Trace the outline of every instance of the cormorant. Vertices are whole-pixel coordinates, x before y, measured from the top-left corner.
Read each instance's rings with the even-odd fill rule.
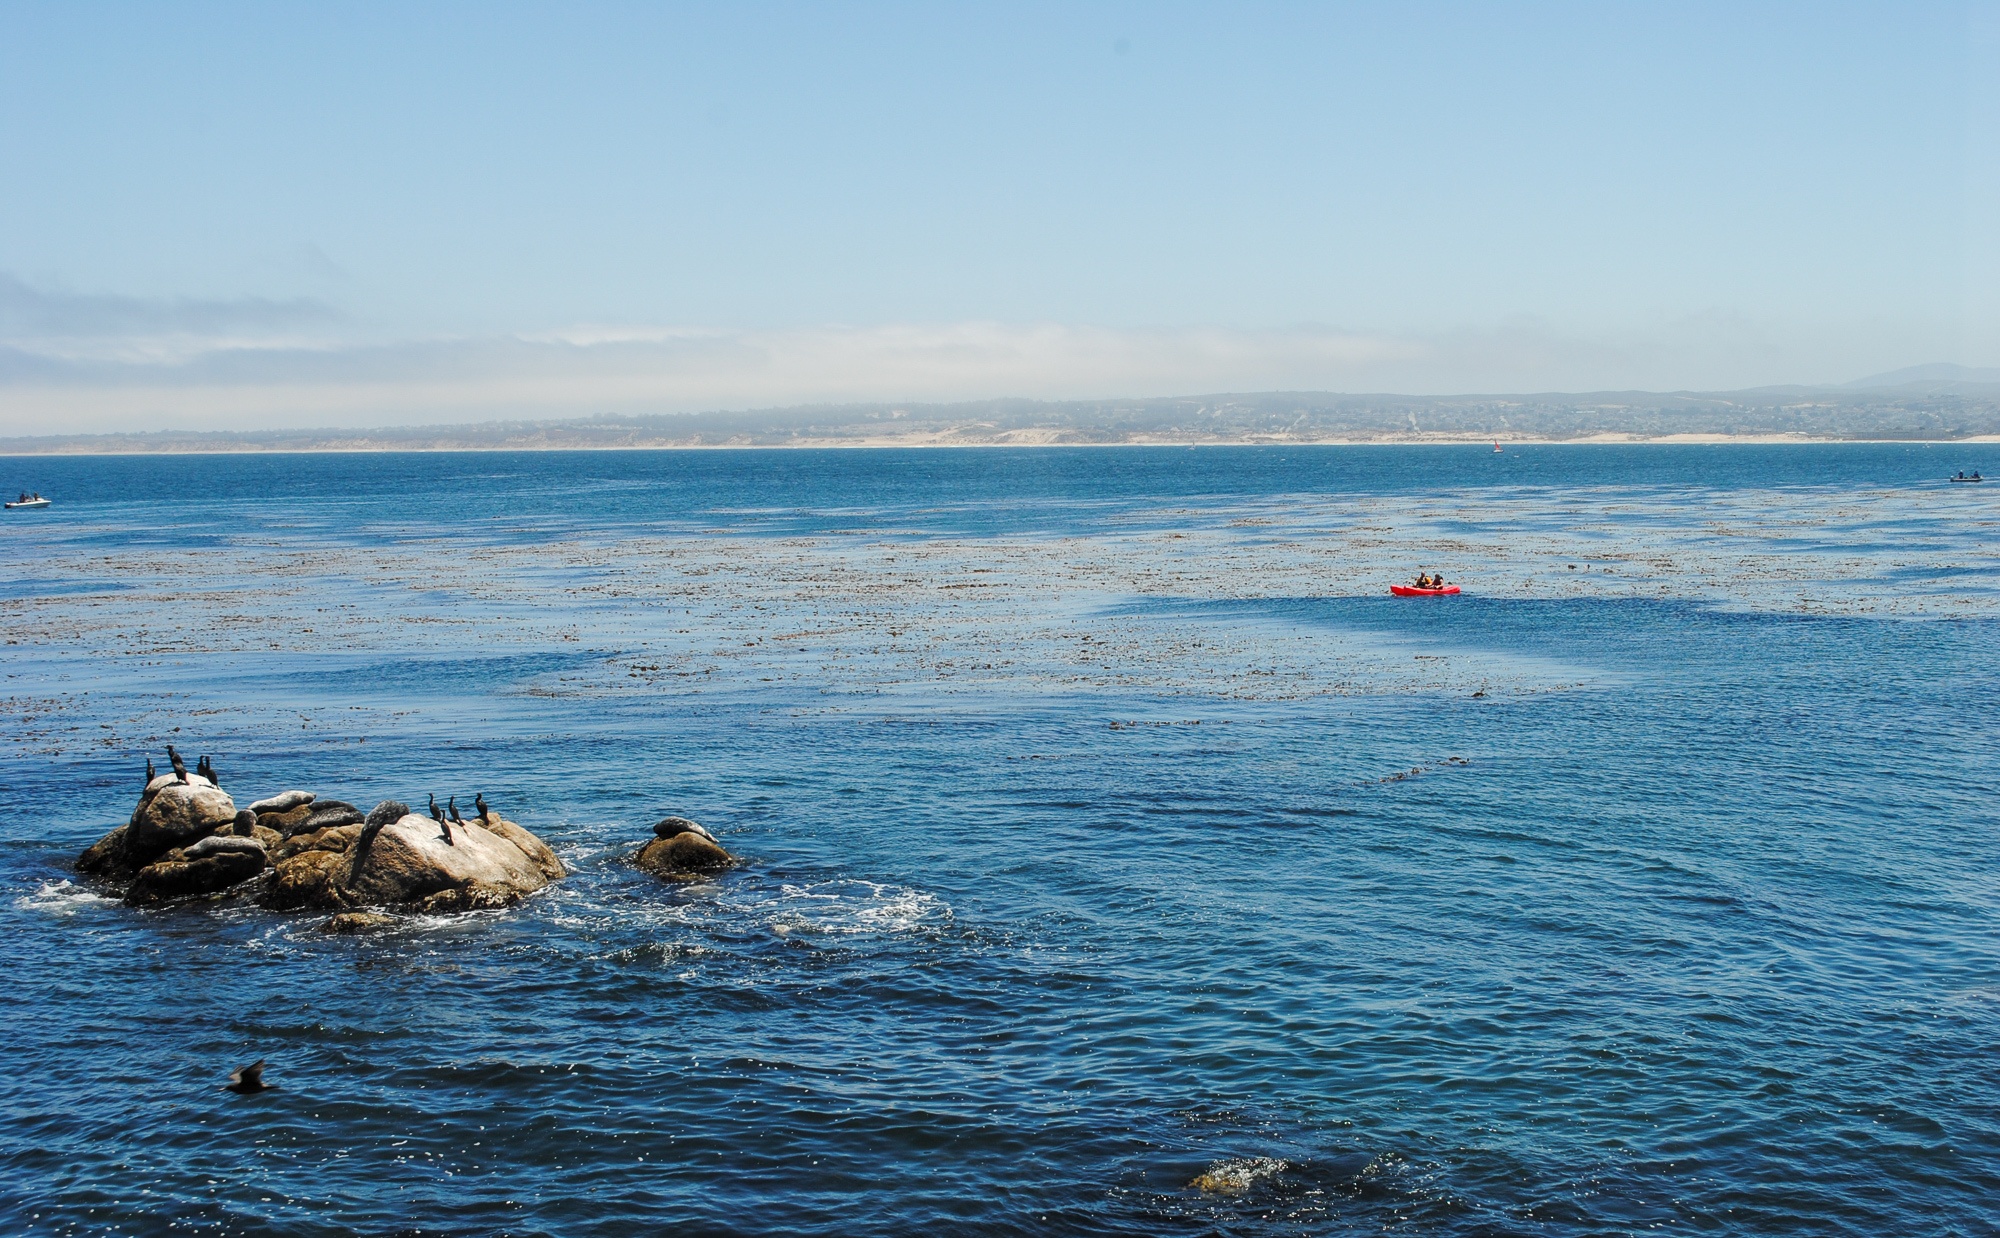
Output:
[[[483,824],[487,823],[489,816],[489,808],[483,797],[483,793],[475,793],[475,805],[479,815],[478,819]]]
[[[447,810],[452,823],[459,824],[466,824],[455,806],[455,797],[451,797],[448,802]]]
[[[442,811],[436,803],[434,794],[429,795],[429,811],[434,820],[441,824],[445,822],[445,817]]]
[[[149,755],[146,760],[146,785],[150,786],[151,782],[157,777],[154,765]]]
[[[184,784],[189,782],[188,772],[183,759],[171,744],[168,744],[166,749],[171,766],[179,782]]]
[[[261,1060],[232,1072],[226,1090],[243,1095],[255,1094],[267,1090],[273,1090],[274,1086],[263,1082],[261,1076],[266,1063]]]
[[[199,759],[196,773],[205,778],[213,785],[219,787],[219,780],[210,759],[204,754]]]

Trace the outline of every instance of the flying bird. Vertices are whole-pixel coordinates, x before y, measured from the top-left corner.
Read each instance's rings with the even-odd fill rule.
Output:
[[[226,1090],[242,1095],[248,1095],[274,1089],[274,1085],[265,1084],[261,1078],[266,1062],[261,1059],[255,1063],[240,1068],[232,1072]]]
[[[183,759],[171,744],[168,744],[166,749],[171,766],[179,782],[184,784],[189,782],[188,772]]]

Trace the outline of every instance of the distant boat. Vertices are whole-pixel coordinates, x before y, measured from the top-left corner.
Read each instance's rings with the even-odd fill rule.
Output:
[[[1501,453],[1502,449],[1496,440],[1493,446],[1494,453]]]
[[[22,510],[48,508],[52,502],[36,493],[33,497],[25,495],[20,500],[4,502],[5,510]]]
[[[1946,480],[1953,483],[1979,483],[1986,480],[1976,471],[1970,475],[1961,473]]]
[[[1429,597],[1458,595],[1461,589],[1456,585],[1448,585],[1442,589],[1400,585],[1391,585],[1389,591],[1396,597]]]

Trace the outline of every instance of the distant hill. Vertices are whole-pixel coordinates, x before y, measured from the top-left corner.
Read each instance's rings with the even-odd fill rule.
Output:
[[[1619,392],[1444,396],[1280,392],[1080,401],[997,400],[948,404],[866,404],[396,428],[30,436],[0,439],[0,454],[360,450],[513,450],[731,446],[993,445],[1375,442],[1720,438],[1772,437],[1844,440],[1951,440],[2000,435],[2000,388],[1961,378],[1909,378],[1905,375],[1943,372],[1944,367],[1917,367],[1838,388],[1777,387],[1735,392]],[[1955,373],[1997,373],[1948,367]]]
[[[1969,367],[1953,363],[1939,362],[1905,368],[1856,380],[1842,385],[1843,389],[1860,390],[1887,390],[1912,387],[1955,388],[1969,387],[1990,389],[2000,394],[2000,368]]]

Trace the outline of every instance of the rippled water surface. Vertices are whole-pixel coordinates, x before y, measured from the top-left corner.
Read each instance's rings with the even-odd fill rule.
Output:
[[[36,1234],[1604,1234],[1649,1231],[1827,1235],[2000,1234],[2000,629],[2000,494],[1940,482],[1993,447],[1806,447],[1153,449],[302,456],[0,460],[0,488],[41,490],[57,506],[2,521],[0,921],[8,944],[0,1230]],[[69,872],[75,853],[129,813],[146,759],[168,742],[213,757],[239,803],[297,785],[359,803],[479,792],[558,848],[574,875],[519,907],[343,937],[235,902],[141,913],[104,898]],[[652,819],[694,816],[749,862],[715,881],[670,889],[626,865]],[[1466,586],[1450,601],[1389,600],[1385,586],[1424,565]],[[280,1090],[246,1099],[219,1090],[229,1068],[262,1056]]]

